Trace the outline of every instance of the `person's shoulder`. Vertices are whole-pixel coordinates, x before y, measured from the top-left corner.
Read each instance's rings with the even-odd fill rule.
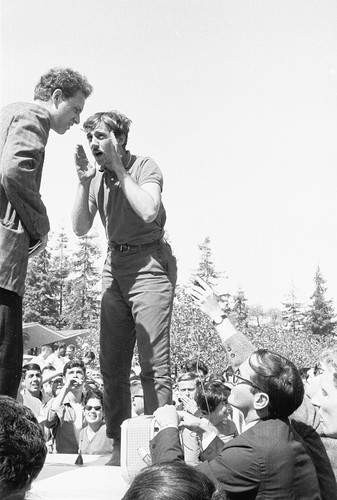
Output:
[[[150,157],[146,156],[142,156],[134,155],[132,154],[131,170],[150,169],[152,169],[161,173],[161,171],[158,165],[154,159]]]
[[[14,116],[24,116],[28,115],[28,116],[50,120],[50,114],[48,110],[43,106],[35,102],[22,102],[18,101],[18,102],[11,103],[1,108],[1,114],[10,114]]]
[[[135,158],[129,170],[129,172],[134,179],[141,185],[149,182],[153,182],[158,183],[162,188],[163,184],[163,175],[161,170],[157,164],[152,158],[148,157],[144,157],[132,155],[133,158]]]
[[[254,425],[245,430],[240,436],[241,436],[250,441],[256,442],[257,447],[259,444],[263,447],[275,446],[275,441],[278,441],[281,435],[287,435],[289,432],[289,424],[286,422],[276,418],[270,418],[268,419],[260,420]]]
[[[46,142],[49,133],[51,122],[51,117],[49,111],[44,107],[34,102],[30,103],[26,102],[16,102],[7,105],[1,108],[1,126],[7,128],[15,123],[19,127],[31,129],[33,124],[33,130],[37,131],[41,137],[45,137]]]

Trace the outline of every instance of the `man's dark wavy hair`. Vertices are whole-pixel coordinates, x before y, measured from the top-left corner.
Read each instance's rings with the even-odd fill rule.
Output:
[[[227,403],[231,390],[227,387],[225,385],[222,380],[211,379],[209,380],[205,380],[203,384],[199,384],[197,390],[195,397],[195,401],[200,409],[204,414],[208,414],[214,411],[219,404],[223,402]]]
[[[0,398],[0,498],[3,500],[15,495],[22,495],[22,498],[31,485],[32,481],[38,476],[43,466],[46,457],[47,451],[43,432],[34,415],[31,410],[12,398],[1,395]]]
[[[198,471],[183,462],[178,462],[164,463],[153,465],[142,470],[135,478],[122,500],[223,500],[227,499],[226,495],[216,488],[215,484],[203,473]]]
[[[49,70],[46,74],[42,75],[34,90],[34,100],[38,99],[42,101],[48,101],[56,89],[60,89],[62,92],[64,97],[67,98],[73,97],[78,91],[82,92],[85,98],[89,97],[93,91],[93,87],[88,82],[86,77],[75,71],[70,68],[65,68],[57,67]]]
[[[84,131],[88,133],[92,131],[98,127],[101,123],[105,124],[108,129],[112,132],[117,139],[123,135],[125,136],[125,141],[123,145],[125,149],[127,144],[130,127],[132,121],[128,117],[116,110],[111,111],[103,112],[98,112],[91,116],[84,122],[83,127]]]
[[[78,367],[82,369],[85,376],[86,374],[86,368],[82,360],[77,358],[78,359],[74,358],[66,363],[63,368],[63,375],[65,376],[68,370],[74,368]]]
[[[274,352],[264,349],[260,349],[252,354],[249,359],[249,364],[255,374],[250,378],[259,388],[251,388],[252,393],[262,392],[258,390],[260,389],[269,396],[269,404],[268,408],[270,415],[281,419],[285,419],[295,411],[302,403],[304,396],[304,385],[300,373],[294,364],[286,358]]]

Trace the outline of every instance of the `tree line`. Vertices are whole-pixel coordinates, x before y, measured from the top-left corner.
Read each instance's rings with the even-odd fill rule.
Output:
[[[51,241],[48,247],[29,262],[23,306],[24,310],[24,323],[36,322],[57,330],[76,329],[89,329],[89,334],[84,338],[76,338],[79,352],[89,348],[99,355],[100,271],[96,264],[101,255],[98,236],[94,233],[78,239],[76,249],[69,248],[67,235],[62,229]],[[279,309],[275,308],[266,310],[260,305],[249,305],[243,289],[239,289],[235,294],[220,294],[219,298],[223,308],[237,328],[248,336],[258,348],[268,348],[284,354],[299,367],[312,366],[317,362],[318,353],[325,347],[336,341],[336,327],[333,301],[326,298],[326,283],[318,266],[315,273],[313,291],[309,304],[305,305],[297,301],[295,291],[291,290]],[[177,285],[175,294],[171,330],[171,356],[173,373],[179,372],[186,360],[192,357],[198,357],[204,361],[212,371],[222,370],[231,362],[226,357],[213,326],[204,314],[194,306],[189,294],[189,285]],[[200,276],[216,289],[217,284],[225,275],[224,271],[217,271],[212,260],[211,240],[207,236],[199,246],[200,256],[198,267],[191,275],[191,284],[195,275]]]

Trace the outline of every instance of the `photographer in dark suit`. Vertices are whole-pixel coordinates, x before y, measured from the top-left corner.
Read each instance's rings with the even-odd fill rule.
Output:
[[[178,429],[183,426],[199,434],[203,450],[201,457],[203,463],[197,466],[197,470],[203,472],[216,483],[220,482],[226,491],[229,498],[242,500],[263,498],[283,500],[293,499],[317,500],[321,498],[315,469],[300,437],[289,424],[288,418],[301,404],[304,394],[303,384],[297,368],[286,358],[270,351],[262,349],[255,352],[240,365],[233,378],[233,386],[228,402],[243,413],[246,424],[246,431],[224,445],[212,424],[184,412],[180,423],[176,408],[168,405],[158,409],[155,414],[160,430],[151,443],[151,451],[153,463],[176,460],[182,460],[182,452],[178,436]]]

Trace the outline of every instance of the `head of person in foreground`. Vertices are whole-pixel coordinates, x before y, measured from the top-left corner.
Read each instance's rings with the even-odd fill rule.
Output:
[[[20,403],[9,397],[1,395],[0,398],[0,498],[3,500],[21,500],[25,498],[26,493],[29,489],[33,481],[39,474],[43,466],[47,452],[44,436],[41,428],[31,410]]]
[[[182,462],[172,462],[153,465],[142,470],[135,478],[122,500],[226,500],[225,493],[221,493],[207,476]]]

